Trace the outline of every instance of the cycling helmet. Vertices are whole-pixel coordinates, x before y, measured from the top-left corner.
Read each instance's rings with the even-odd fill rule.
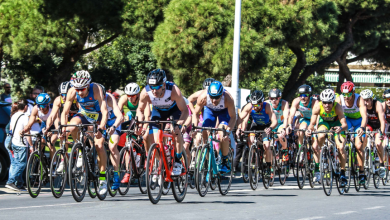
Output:
[[[76,88],[84,88],[88,86],[91,82],[91,77],[88,71],[82,70],[81,71],[77,71],[77,72],[73,74],[72,80],[73,82],[73,86]]]
[[[301,94],[308,94],[309,92],[309,95],[312,91],[312,90],[311,86],[304,84],[305,85],[301,85],[298,89],[298,92]]]
[[[138,84],[136,83],[130,83],[126,85],[125,89],[125,93],[128,95],[135,95],[139,93],[140,92],[140,88]]]
[[[249,94],[246,98],[246,102],[248,103],[252,102],[250,100],[250,96]]]
[[[203,85],[203,89],[207,89],[210,85],[211,83],[215,81],[216,80],[212,78],[208,78],[204,80]]]
[[[373,94],[374,95],[372,91],[370,89],[366,89],[366,90],[361,91],[360,96],[364,99],[366,99],[373,98]]]
[[[264,100],[264,93],[260,90],[256,90],[252,92],[250,96],[250,100],[252,104],[258,104],[263,102]]]
[[[341,86],[341,88],[340,88],[342,93],[349,93],[355,91],[355,87],[354,83],[350,81],[348,81],[344,82]]]
[[[213,81],[215,82],[212,82],[208,88],[208,94],[210,97],[214,97],[217,98],[223,94],[224,89],[222,83],[218,81]]]
[[[166,82],[166,74],[164,70],[160,69],[154,69],[156,70],[152,70],[147,76],[147,84],[152,86],[156,86],[161,85],[165,82]]]
[[[46,93],[42,93],[37,96],[35,101],[37,105],[44,105],[49,104],[51,100],[50,96]]]
[[[58,93],[61,94],[67,94],[68,90],[72,87],[71,83],[68,81],[64,82],[63,82],[59,85],[58,89]]]
[[[321,92],[320,97],[321,101],[324,102],[334,102],[334,101],[336,98],[334,91],[331,89],[325,89],[325,90]]]
[[[104,97],[106,94],[106,90],[104,86],[102,84],[94,82],[94,84],[95,84],[101,87],[101,88],[103,92]]]
[[[270,89],[268,96],[271,98],[276,98],[281,97],[282,93],[279,89],[275,88],[271,90]]]
[[[386,90],[385,90],[383,94],[383,97],[386,98],[390,98],[390,89]]]

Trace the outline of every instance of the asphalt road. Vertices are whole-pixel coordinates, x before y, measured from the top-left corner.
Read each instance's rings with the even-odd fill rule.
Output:
[[[256,192],[250,189],[249,183],[243,183],[241,179],[236,178],[229,193],[225,196],[221,196],[218,190],[209,192],[204,198],[200,197],[194,189],[189,189],[185,199],[182,203],[176,203],[171,192],[167,196],[163,196],[160,202],[156,205],[152,205],[147,196],[140,193],[137,187],[132,187],[126,196],[107,197],[105,201],[90,198],[86,196],[82,203],[76,203],[68,190],[60,199],[55,199],[48,188],[44,189],[38,197],[34,199],[25,192],[19,195],[4,188],[4,185],[0,186],[0,219],[29,219],[33,218],[46,219],[126,219],[232,219],[318,219],[371,219],[378,218],[387,219],[389,214],[390,204],[389,205],[390,186],[382,186],[376,190],[372,184],[369,189],[357,192],[352,187],[349,193],[340,196],[335,187],[331,196],[325,196],[321,186],[317,185],[313,189],[306,185],[303,190],[298,188],[295,179],[290,178],[285,186],[280,186],[276,179],[274,187],[267,190],[263,188],[261,182]]]

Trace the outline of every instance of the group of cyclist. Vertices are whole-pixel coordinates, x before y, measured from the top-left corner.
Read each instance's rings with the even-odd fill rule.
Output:
[[[290,160],[288,152],[288,134],[294,133],[294,127],[301,130],[295,133],[298,137],[298,147],[302,146],[304,136],[313,136],[312,141],[315,162],[314,177],[315,182],[320,182],[320,152],[325,140],[325,134],[312,135],[312,132],[333,129],[336,135],[340,136],[336,141],[341,169],[340,179],[343,185],[347,184],[345,173],[345,154],[344,150],[345,138],[344,132],[351,129],[356,132],[355,144],[358,154],[360,184],[365,184],[366,178],[363,172],[364,148],[367,144],[365,136],[366,130],[381,130],[375,136],[375,145],[378,151],[380,162],[379,174],[383,178],[385,174],[384,161],[385,133],[390,122],[390,89],[384,92],[385,103],[381,103],[375,99],[372,91],[366,89],[359,94],[355,93],[355,85],[351,82],[344,82],[341,87],[341,95],[336,94],[332,89],[325,89],[318,97],[313,95],[313,89],[308,85],[303,85],[298,88],[299,97],[295,98],[290,105],[288,101],[282,99],[282,92],[276,88],[270,90],[267,97],[260,89],[252,91],[245,106],[236,114],[234,100],[231,95],[220,82],[210,78],[204,80],[203,89],[185,98],[176,84],[167,80],[165,70],[157,69],[148,73],[146,85],[142,90],[138,84],[133,82],[126,85],[124,91],[126,95],[120,97],[118,103],[115,97],[106,91],[104,86],[93,82],[90,74],[86,71],[77,71],[69,81],[61,83],[58,89],[59,95],[52,104],[49,94],[42,93],[37,96],[30,116],[30,120],[23,133],[29,132],[37,119],[41,120],[41,130],[45,135],[60,125],[98,124],[98,128],[94,136],[100,171],[98,193],[103,194],[107,192],[106,170],[107,160],[111,160],[114,170],[112,190],[118,189],[121,183],[129,183],[130,173],[120,179],[118,144],[122,136],[121,128],[125,121],[144,120],[159,121],[171,118],[176,121],[174,126],[170,127],[175,146],[175,151],[172,175],[178,176],[185,172],[182,161],[183,149],[190,159],[189,146],[199,146],[202,140],[208,140],[207,132],[191,133],[191,125],[215,128],[224,128],[226,132],[219,131],[217,136],[222,154],[219,171],[223,173],[231,172],[228,157],[231,142],[230,133],[237,125],[236,138],[240,137],[243,131],[265,131],[261,139],[267,166],[266,175],[271,175],[271,134],[278,133],[273,139],[280,143],[284,161]],[[134,137],[141,136],[147,153],[150,146],[158,140],[158,132],[160,128],[158,123],[140,123],[134,125]],[[55,151],[55,143],[58,137],[62,140],[68,140],[69,135],[77,139],[78,127],[64,127],[59,134],[52,134],[50,143],[47,143],[52,158]],[[107,158],[104,142],[106,136],[110,136],[109,143],[110,158]],[[255,135],[250,133],[247,145],[251,146],[255,141]],[[123,111],[125,105],[130,111],[124,116]]]

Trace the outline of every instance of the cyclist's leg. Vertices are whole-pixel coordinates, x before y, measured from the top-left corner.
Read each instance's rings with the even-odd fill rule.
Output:
[[[384,165],[385,158],[385,154],[384,147],[385,141],[381,140],[380,137],[381,135],[377,133],[375,137],[375,143],[377,150],[380,163],[379,166],[379,175],[382,179],[385,175],[385,171],[386,172]]]
[[[362,136],[363,142],[362,144],[361,141],[359,137],[358,137],[356,133],[354,136],[355,138],[355,146],[357,151],[358,157],[357,157],[360,168],[359,170],[360,174],[363,174],[364,168],[364,148],[366,147],[367,143],[367,139],[365,138],[365,134]],[[362,119],[355,119],[345,118],[347,119],[348,127],[349,129],[353,127],[355,132],[360,128]]]
[[[116,130],[111,136],[109,142],[110,155],[110,159],[115,171],[118,171],[119,169],[119,160],[120,160],[118,148],[117,146],[120,138],[119,134],[120,134],[118,130]]]
[[[310,124],[310,120],[304,118],[300,118],[299,123],[300,121],[299,128],[300,129],[307,129],[308,125]],[[304,132],[300,131],[299,133],[298,131],[298,139],[299,147],[303,144]]]

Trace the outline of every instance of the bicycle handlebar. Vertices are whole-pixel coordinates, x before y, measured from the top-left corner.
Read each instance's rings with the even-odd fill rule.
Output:
[[[226,136],[226,133],[230,134],[231,132],[232,131],[227,131],[224,127],[222,128],[217,128],[207,127],[203,127],[195,126],[193,123],[192,127],[192,131],[195,131],[195,129],[207,130],[212,132],[213,131],[221,131],[223,132],[223,136]]]

